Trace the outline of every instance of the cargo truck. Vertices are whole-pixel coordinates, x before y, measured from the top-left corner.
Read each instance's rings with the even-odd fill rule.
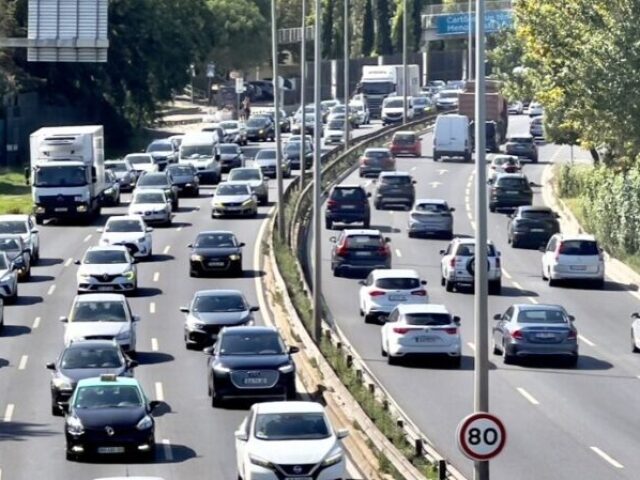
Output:
[[[389,96],[403,95],[404,82],[403,65],[364,65],[361,79],[358,85],[357,93],[364,94],[369,108],[371,118],[380,118],[383,100]],[[417,96],[420,91],[420,77],[418,65],[407,65],[408,75],[408,96]]]
[[[104,135],[102,126],[64,126],[42,128],[30,134],[30,168],[26,169],[25,175],[27,182],[31,187],[34,215],[38,225],[48,218],[71,219],[78,219],[89,222],[100,213],[104,198],[104,192],[110,187],[105,180],[104,153]]]
[[[507,134],[508,124],[508,102],[500,92],[500,81],[488,80],[486,82],[486,110],[485,108],[486,121],[492,121],[496,123],[497,137],[499,144],[504,143]],[[467,116],[471,122],[475,120],[475,82],[468,81],[463,92],[459,93],[458,100],[458,113]]]

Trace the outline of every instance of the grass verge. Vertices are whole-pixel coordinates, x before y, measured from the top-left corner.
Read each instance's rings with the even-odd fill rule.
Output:
[[[30,213],[32,209],[32,204],[30,187],[25,185],[24,174],[17,170],[0,170],[0,214],[11,214]]]

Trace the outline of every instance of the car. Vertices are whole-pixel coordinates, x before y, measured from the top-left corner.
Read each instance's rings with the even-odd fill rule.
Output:
[[[257,167],[244,167],[240,168],[235,168],[230,171],[227,178],[227,183],[232,182],[238,183],[241,182],[245,182],[250,186],[252,193],[256,195],[259,205],[266,205],[268,202],[268,187],[267,180],[263,175],[261,169]]]
[[[631,330],[631,349],[632,353],[640,353],[640,313],[635,312],[631,314],[632,321]],[[0,299],[1,302],[1,296]]]
[[[540,103],[536,102],[531,102],[528,109],[528,115],[531,117],[539,116],[543,115],[544,111],[544,109]]]
[[[366,102],[360,101],[356,101],[352,100],[349,105],[353,110],[359,124],[362,125],[366,124],[370,124],[370,112],[368,106]]]
[[[142,173],[156,172],[159,171],[158,165],[150,154],[143,153],[141,154],[129,154],[124,157],[124,160],[129,163],[138,176]]]
[[[453,239],[453,214],[455,208],[449,206],[445,200],[439,199],[417,199],[409,214],[408,227],[408,236],[412,238],[431,235],[438,236],[448,239]]]
[[[192,164],[197,170],[201,184],[207,183],[216,185],[220,181],[222,173],[221,171],[218,136],[217,132],[197,132],[185,134],[180,147],[178,164]]]
[[[344,118],[331,118],[327,123],[324,128],[323,137],[324,135],[324,145],[339,144],[343,144],[345,137],[345,122]],[[352,134],[350,129],[349,132],[349,140],[353,139],[352,138]]]
[[[184,134],[179,134],[175,135],[172,135],[166,139],[170,141],[174,144],[175,148],[179,151],[182,141],[184,137]]]
[[[283,133],[289,132],[291,128],[290,120],[288,116],[284,110],[280,108],[279,113],[279,120],[280,132]],[[260,111],[256,111],[256,115],[268,116],[275,125],[275,108],[270,108]]]
[[[512,135],[507,138],[504,148],[506,154],[528,159],[533,163],[538,163],[538,152],[537,147],[532,136],[528,134],[520,134],[518,135]]]
[[[347,115],[347,108],[342,104],[332,106],[325,122],[329,123],[335,119],[340,119],[344,120]],[[359,121],[359,117],[353,108],[349,106],[348,115],[350,128],[358,128],[361,124]]]
[[[331,266],[334,276],[338,277],[349,271],[369,272],[375,269],[391,269],[392,257],[389,246],[390,238],[382,236],[380,230],[366,229],[344,229],[336,239],[336,236],[330,239],[333,244],[331,255]]]
[[[441,285],[444,286],[446,291],[450,292],[462,285],[473,286],[475,279],[475,252],[476,248],[475,239],[471,238],[465,238],[455,237],[448,245],[446,249],[439,251],[442,256],[441,263]],[[488,274],[487,272],[489,294],[499,295],[501,292],[501,263],[500,254],[496,249],[492,241],[488,241],[487,248]]]
[[[120,183],[118,179],[113,171],[109,169],[105,169],[105,181],[107,188],[103,191],[102,195],[103,205],[116,206],[120,204],[121,191],[120,187]]]
[[[329,115],[331,112],[331,110],[337,106],[343,106],[340,100],[336,99],[330,99],[328,100],[324,100],[320,102],[321,106],[323,109],[329,111]]]
[[[325,212],[325,226],[327,230],[333,229],[335,223],[343,223],[347,224],[362,223],[365,229],[369,228],[371,215],[368,197],[372,196],[362,186],[347,184],[333,186],[327,200],[327,204]]]
[[[414,116],[418,117],[426,115],[432,111],[433,105],[429,97],[424,95],[414,96],[413,99]]]
[[[315,135],[315,113],[305,113],[305,134],[311,135]],[[302,135],[302,129],[301,116],[294,116],[294,121],[291,127],[291,134]],[[320,129],[322,130],[322,126]]]
[[[531,120],[529,128],[530,135],[535,139],[537,138],[544,139],[545,135],[544,128],[544,122],[543,117],[535,117]]]
[[[246,146],[248,142],[247,139],[247,133],[245,125],[243,122],[236,120],[227,120],[220,122],[220,126],[225,132],[231,142],[239,145]]]
[[[133,369],[139,364],[125,355],[119,345],[112,340],[93,340],[74,341],[64,348],[55,362],[46,363],[46,368],[52,371],[50,383],[51,397],[51,414],[58,417],[64,413],[64,407],[68,402],[79,381],[86,378],[96,377],[105,374],[114,374],[120,376],[133,376]]]
[[[139,179],[134,193],[148,189],[153,190],[163,190],[167,199],[171,201],[172,210],[178,210],[179,206],[179,190],[178,186],[174,184],[174,180],[170,172],[166,171],[143,174]]]
[[[170,226],[172,222],[172,213],[171,202],[166,196],[164,190],[160,189],[144,189],[146,190],[134,191],[128,210],[128,215],[138,215],[142,217],[146,224],[150,224],[155,223]]]
[[[534,183],[528,181],[526,175],[519,173],[504,173],[496,176],[495,180],[491,184],[489,190],[489,208],[490,212],[495,212],[499,209],[512,209],[521,206],[531,205],[533,200],[533,194],[532,187]]]
[[[555,286],[559,281],[568,280],[579,280],[593,282],[597,288],[604,288],[605,276],[605,266],[603,252],[594,236],[587,234],[570,235],[568,234],[556,233],[549,240],[546,246],[539,249],[543,252],[542,259],[542,278],[548,281],[549,286]]]
[[[499,174],[506,173],[521,173],[522,167],[518,157],[513,155],[498,154],[493,156],[489,165],[488,180],[489,183],[493,183]]]
[[[435,99],[436,107],[437,111],[449,110],[458,108],[458,96],[460,91],[456,89],[443,89],[438,92]]]
[[[386,125],[403,122],[404,110],[404,97],[400,95],[396,96],[388,96],[382,101],[381,118],[383,126]],[[406,117],[408,122],[414,119],[414,113],[412,97],[408,95],[407,100]]]
[[[393,156],[404,155],[409,155],[419,157],[422,155],[421,146],[421,137],[416,132],[408,131],[399,131],[394,133],[391,142],[390,150]]]
[[[240,326],[252,326],[255,322],[253,312],[259,311],[259,307],[250,305],[240,290],[220,289],[213,290],[200,290],[194,294],[189,307],[180,307],[180,311],[186,314],[184,329],[184,342],[187,349],[198,347],[202,348],[215,344],[223,327]]]
[[[292,169],[301,169],[302,162],[300,161],[301,147],[301,140],[291,140],[291,137],[284,147],[284,155],[290,163]],[[311,141],[305,141],[304,158],[304,168],[307,169],[313,165],[313,149]]]
[[[444,305],[422,303],[398,304],[388,316],[381,330],[381,352],[390,365],[396,364],[401,359],[419,356],[443,356],[448,359],[453,367],[461,367],[461,348],[460,317],[452,316]]]
[[[31,277],[31,256],[30,251],[20,235],[1,234],[0,237],[0,252],[4,252],[13,268],[17,273],[19,281],[28,281]]]
[[[237,144],[233,143],[227,143],[219,145],[221,171],[225,173],[229,172],[232,168],[240,168],[244,166],[245,161],[243,152]]]
[[[373,196],[374,200],[374,208],[381,209],[391,205],[397,206],[398,205],[403,206],[408,210],[411,208],[415,200],[415,188],[414,186],[416,182],[408,172],[393,171],[395,172],[380,172]]]
[[[205,125],[201,127],[200,132],[205,133],[212,134],[215,144],[228,143],[230,142],[230,137],[220,125],[218,122],[214,122],[212,123],[205,123]]]
[[[362,177],[373,176],[377,177],[383,171],[396,171],[396,162],[389,148],[380,147],[382,148],[367,148],[359,159],[359,176]]]
[[[511,114],[518,115],[522,115],[524,111],[524,107],[522,102],[517,100],[508,104],[508,113]]]
[[[151,461],[155,455],[155,421],[151,413],[161,403],[157,401],[149,401],[137,379],[107,374],[80,380],[70,400],[65,421],[66,455],[67,460],[74,460],[85,455],[112,456],[118,454],[129,454],[139,456]]]
[[[275,128],[271,119],[266,116],[252,116],[246,121],[247,139],[251,141],[274,141],[275,137]]]
[[[137,342],[136,332],[140,317],[133,314],[125,296],[117,293],[93,293],[85,295],[77,295],[74,300],[68,316],[60,317],[60,321],[65,324],[64,345],[68,346],[77,341],[90,340],[111,340],[117,343],[127,354],[135,354]]]
[[[178,197],[182,194],[187,194],[193,197],[199,197],[200,180],[197,168],[193,164],[185,163],[181,163],[179,164],[172,164],[167,167],[166,171],[171,180],[173,186],[177,189]]]
[[[129,253],[127,248],[123,246],[93,246],[88,248],[82,259],[75,262],[79,267],[76,274],[78,293],[105,292],[119,292],[134,293],[137,289],[137,271],[134,258]]]
[[[129,160],[109,160],[105,162],[105,170],[109,170],[115,175],[117,180],[119,183],[121,191],[132,191],[135,187],[137,181],[138,175]]]
[[[8,214],[6,215],[0,215],[0,234],[9,234],[20,235],[23,241],[29,249],[31,257],[31,261],[33,265],[37,264],[40,257],[40,240],[39,231],[35,219],[33,215],[23,214]]]
[[[136,258],[140,257],[148,259],[152,258],[153,253],[152,238],[153,228],[147,226],[141,216],[137,215],[110,216],[104,227],[97,228],[97,232],[102,233],[98,244],[102,246],[121,245],[126,247],[130,255]]]
[[[297,347],[286,347],[278,331],[274,327],[256,326],[243,326],[239,327],[226,327],[222,329],[214,346],[203,349],[209,356],[207,373],[208,385],[208,393],[213,407],[219,406],[227,399],[271,399],[294,400],[297,395],[295,381],[296,368],[291,355],[299,351]]]
[[[230,181],[219,184],[213,196],[211,203],[211,218],[226,216],[242,216],[255,217],[258,212],[258,201],[256,196],[252,191],[251,187],[248,182],[239,182]]]
[[[5,252],[0,252],[0,297],[2,297],[4,303],[15,303],[18,296],[18,274],[12,263]]]
[[[502,314],[497,314],[493,317],[496,322],[492,330],[493,354],[502,356],[504,364],[513,364],[517,358],[527,357],[558,356],[566,358],[570,366],[575,366],[579,360],[578,332],[574,325],[574,317],[567,314],[566,310],[561,305],[539,304],[513,304]]]
[[[242,261],[242,250],[245,245],[243,242],[239,242],[234,234],[229,231],[205,231],[198,234],[194,242],[188,245],[190,249],[189,272],[190,276],[194,277],[206,274],[215,273],[230,273],[241,276],[243,272]]]
[[[268,148],[264,149],[260,149],[256,154],[254,160],[254,164],[260,168],[264,176],[268,178],[276,178],[277,174],[277,162],[276,158],[277,152],[275,148]],[[283,178],[291,178],[291,163],[285,155],[281,160],[281,169]]]
[[[162,170],[170,164],[178,162],[178,149],[172,141],[167,138],[165,139],[160,139],[152,141],[148,146],[145,152],[151,154],[155,161],[159,166],[160,170]]]
[[[530,245],[537,247],[547,244],[552,235],[560,232],[559,215],[551,209],[547,207],[533,206],[523,206],[517,208],[515,212],[511,214],[507,228],[507,241],[514,248],[519,248],[523,246]]]
[[[254,404],[235,433],[235,443],[238,478],[245,480],[277,480],[285,478],[324,480],[347,479],[345,453],[340,441],[348,435],[348,430],[334,430],[321,404],[309,401],[287,401],[285,402],[267,402]]]
[[[377,269],[370,272],[365,280],[361,280],[359,294],[360,316],[364,317],[365,323],[369,323],[373,320],[386,316],[400,303],[429,303],[428,291],[423,287],[428,283],[421,279],[417,271],[410,269]]]

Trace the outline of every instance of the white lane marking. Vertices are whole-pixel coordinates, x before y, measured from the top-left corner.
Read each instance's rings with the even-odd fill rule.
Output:
[[[83,240],[83,242],[87,242],[92,238],[92,234],[88,234]]]
[[[475,344],[472,342],[467,342],[468,347],[475,352]]]
[[[535,405],[539,405],[539,402],[528,392],[523,388],[521,387],[517,387],[516,390],[526,399],[532,404]]]
[[[162,439],[163,450],[165,458],[168,461],[173,461],[173,456],[171,446],[169,439]]]
[[[2,470],[0,467],[0,480],[2,479]]]
[[[164,393],[163,386],[161,382],[155,382],[155,388],[156,400],[160,401],[164,401]]]
[[[469,219],[469,220],[473,220],[473,219],[472,215],[470,211],[469,212],[468,210],[467,215]]]
[[[172,246],[168,245],[164,248],[163,253],[164,254],[168,254],[168,253],[170,250],[171,247]]]
[[[155,302],[150,302],[149,306],[149,310],[151,314],[155,313],[156,309],[156,307]]]
[[[534,304],[538,304],[539,302],[533,297],[527,297],[527,298],[530,302]]]
[[[470,193],[470,189],[468,186],[465,190],[465,201],[468,202],[469,200]]]
[[[28,360],[28,355],[22,355],[18,365],[18,370],[25,370]]]
[[[435,181],[433,182],[429,182],[429,183],[432,187],[433,188],[437,188],[440,184],[441,186],[442,182]]]
[[[469,206],[470,201],[469,203],[470,198],[469,200],[469,196],[467,193],[465,196],[465,204],[467,207],[467,209],[471,208]]]
[[[64,267],[66,267],[70,266],[73,261],[73,258],[71,257],[67,259],[64,264]]]
[[[402,257],[401,251],[398,249],[395,250],[397,256],[400,257]]]
[[[515,281],[514,281],[512,283],[514,287],[515,287],[520,290],[522,290],[523,289],[520,283],[519,285],[519,282]]]
[[[507,279],[511,279],[512,277],[507,271],[503,270],[502,269],[502,273]]]
[[[603,459],[614,467],[618,469],[622,469],[625,467],[624,466],[607,454],[599,448],[595,446],[592,446],[589,448]]]
[[[15,405],[13,404],[8,404],[5,410],[4,419],[3,417],[4,422],[11,422],[13,414],[15,409]]]
[[[156,338],[152,338],[151,341],[151,350],[155,352],[156,350],[157,352],[159,348],[158,341]]]
[[[476,228],[476,224],[475,221],[471,220],[473,221],[470,222],[472,230],[474,230],[475,232]]]
[[[32,327],[32,329],[37,329],[39,326],[41,321],[41,317],[36,317],[34,320]]]
[[[160,276],[159,272],[155,272],[153,276],[153,282],[158,282],[159,280],[159,276]]]
[[[413,168],[412,166],[410,170],[412,171],[415,171],[417,167],[416,166],[413,166]]]
[[[261,281],[260,275],[256,275],[254,278],[255,290],[257,294],[258,303],[260,307],[260,313],[263,320],[267,326],[273,326],[273,322],[270,315],[268,307],[266,303]],[[257,235],[257,240],[254,246],[254,251],[253,266],[254,270],[258,271],[260,270],[261,246],[261,242],[265,240],[264,235],[268,223],[265,219],[261,225]],[[268,213],[268,217],[275,211],[276,207],[271,207]]]
[[[50,286],[48,290],[47,295],[51,295],[55,292],[56,286],[55,284],[54,284]]]
[[[177,231],[181,231],[183,227],[181,226],[180,225],[177,229]]]
[[[596,346],[594,345],[596,344],[589,340],[585,337],[583,335],[579,334],[578,337],[581,341],[587,344],[588,346],[592,347]]]
[[[443,175],[443,174],[448,172],[448,170],[446,169],[440,169],[438,170],[439,174],[439,175]]]

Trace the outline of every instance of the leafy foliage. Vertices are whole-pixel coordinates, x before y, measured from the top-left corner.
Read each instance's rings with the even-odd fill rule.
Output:
[[[390,21],[392,17],[389,0],[376,0],[375,14],[376,24],[375,50],[378,55],[387,55],[393,53],[393,48],[391,40]]]
[[[374,20],[373,15],[372,0],[365,0],[365,7],[363,19],[362,32],[362,45],[361,52],[363,56],[367,57],[371,55],[374,45],[375,34],[374,27]]]

